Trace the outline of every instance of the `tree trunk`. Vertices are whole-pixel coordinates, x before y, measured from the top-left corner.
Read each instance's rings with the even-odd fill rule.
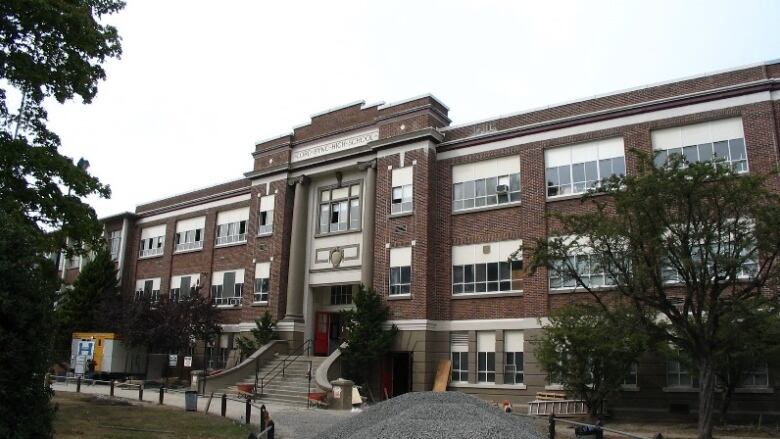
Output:
[[[715,375],[713,372],[712,363],[708,358],[699,363],[699,399],[698,414],[697,439],[712,439],[712,425],[715,401],[714,400]]]
[[[730,382],[729,382],[723,391],[722,399],[720,409],[720,415],[721,423],[725,425],[728,421],[728,412],[733,394],[736,386]]]

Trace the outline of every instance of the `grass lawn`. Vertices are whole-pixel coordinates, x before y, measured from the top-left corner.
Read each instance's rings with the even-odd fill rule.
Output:
[[[198,439],[203,438],[246,438],[250,431],[246,426],[228,419],[192,412],[187,412],[180,408],[142,404],[131,404],[124,400],[111,399],[58,391],[53,400],[59,407],[54,421],[55,439],[82,439],[101,438],[118,439],[131,438],[135,439],[178,438]]]

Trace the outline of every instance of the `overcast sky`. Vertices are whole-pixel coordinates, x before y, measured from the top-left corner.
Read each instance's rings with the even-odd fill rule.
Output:
[[[218,1],[129,0],[126,9],[110,19],[122,35],[124,55],[106,65],[107,75],[93,104],[49,105],[51,127],[62,137],[64,155],[88,158],[91,172],[113,188],[111,200],[90,200],[101,217],[134,209],[139,203],[242,177],[252,166],[251,153],[257,140],[289,132],[293,126],[308,122],[311,114],[357,100],[392,102],[430,92],[448,105],[454,125],[655,82],[780,58],[780,1],[543,1],[335,1]]]

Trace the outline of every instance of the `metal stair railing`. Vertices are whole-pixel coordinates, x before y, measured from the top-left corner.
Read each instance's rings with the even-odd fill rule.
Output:
[[[256,367],[254,393],[260,396],[264,396],[264,387],[268,384],[281,373],[284,378],[286,368],[294,363],[305,352],[308,357],[312,346],[312,340],[308,339],[290,353],[278,363],[262,377],[258,377],[259,373],[259,357],[256,363]],[[309,366],[309,381],[311,378],[311,372],[312,362],[308,360]],[[258,394],[258,382],[259,380],[260,390]]]

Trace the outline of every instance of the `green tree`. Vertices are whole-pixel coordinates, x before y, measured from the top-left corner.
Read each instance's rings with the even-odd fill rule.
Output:
[[[0,289],[0,313],[3,317],[0,336],[1,368],[8,373],[0,393],[0,437],[51,437],[51,419],[48,398],[43,392],[43,374],[51,357],[53,322],[52,311],[57,278],[55,270],[49,270],[39,255],[58,252],[65,247],[66,236],[72,244],[71,251],[86,248],[100,240],[101,227],[92,208],[80,200],[91,194],[109,197],[110,190],[69,158],[58,153],[59,138],[47,128],[44,100],[50,97],[61,103],[79,96],[87,104],[97,93],[97,83],[106,76],[101,66],[106,59],[119,56],[121,49],[116,29],[99,23],[101,17],[119,11],[125,3],[112,0],[78,0],[52,1],[7,0],[0,3],[0,152],[0,228],[3,232],[0,272],[4,284]],[[8,95],[14,98],[9,106]]]
[[[656,341],[667,343],[687,355],[698,372],[699,393],[698,412],[698,438],[712,438],[716,370],[738,328],[727,323],[748,320],[759,310],[777,309],[778,302],[777,281],[777,256],[780,249],[780,197],[768,189],[766,176],[736,174],[725,162],[687,164],[679,158],[657,167],[651,158],[638,153],[638,169],[635,175],[611,179],[583,198],[584,213],[553,215],[558,238],[538,240],[535,244],[533,265],[546,267],[567,285],[589,293],[607,310],[609,298],[621,299],[634,307],[646,330]],[[598,286],[590,280],[599,278],[582,273],[604,273]]]
[[[720,356],[716,362],[715,372],[720,388],[720,419],[722,423],[728,423],[728,413],[735,390],[743,384],[747,373],[752,370],[765,367],[769,364],[778,364],[780,357],[780,312],[776,309],[765,308],[742,314],[744,316],[737,320],[723,322],[725,333],[733,335],[728,341],[729,345],[721,349]]]
[[[71,334],[76,331],[99,332],[116,332],[120,329],[119,324],[121,317],[122,301],[119,289],[116,266],[109,253],[102,245],[94,253],[92,258],[86,263],[76,279],[71,289],[65,289],[60,297],[57,310],[58,330],[58,343],[54,349],[61,350],[69,349]]]
[[[30,226],[10,219],[8,214],[0,210],[0,271],[3,280],[0,284],[0,371],[0,424],[0,438],[30,438],[51,437],[51,422],[54,415],[49,403],[50,391],[44,386],[44,376],[50,365],[50,351],[46,335],[54,330],[52,317],[54,293],[59,285],[54,264],[35,252],[25,250],[35,245],[35,230],[31,230]]]
[[[270,313],[266,310],[262,317],[255,320],[255,327],[251,331],[252,338],[241,336],[235,339],[242,358],[246,358],[263,346],[273,340],[278,339],[278,335],[274,332],[275,324]]]
[[[341,316],[345,326],[345,341],[347,345],[342,351],[345,375],[359,384],[367,384],[377,366],[377,361],[389,352],[398,330],[394,324],[388,329],[384,328],[389,316],[389,308],[381,303],[381,299],[374,290],[361,286],[353,298],[355,309],[342,311]]]
[[[600,307],[588,304],[573,304],[564,307],[551,314],[550,322],[536,343],[535,354],[542,367],[550,376],[550,382],[561,383],[568,394],[584,401],[592,418],[600,414],[604,401],[615,394],[627,377],[629,370],[640,354],[646,350],[648,341],[630,310],[624,309],[607,313]]]
[[[200,294],[200,288],[196,288],[194,293],[171,301],[168,295],[163,295],[157,302],[147,295],[136,298],[125,305],[125,315],[122,334],[129,346],[141,348],[153,353],[183,354],[198,341],[209,343],[219,335],[221,328],[219,324],[219,310],[214,307],[209,298]]]

